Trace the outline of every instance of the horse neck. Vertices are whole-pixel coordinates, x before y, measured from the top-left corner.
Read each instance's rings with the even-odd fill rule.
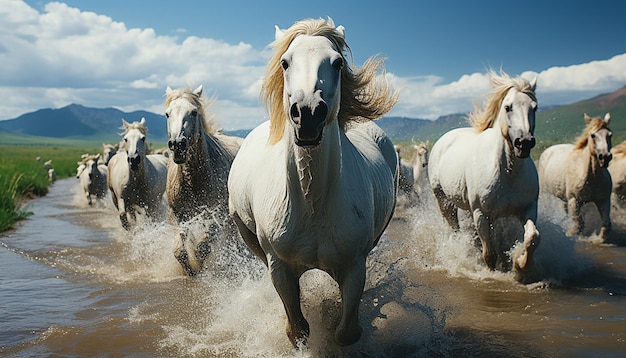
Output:
[[[587,169],[587,173],[591,175],[595,175],[597,173],[602,170],[602,168],[595,153],[595,148],[591,140],[589,140],[586,147],[583,150],[585,160]]]
[[[289,176],[299,182],[295,185],[308,205],[310,211],[315,211],[316,204],[323,203],[328,196],[333,196],[333,190],[339,182],[338,178],[341,176],[341,140],[340,131],[336,120],[325,127],[322,140],[318,146],[314,147],[302,147],[292,144],[295,175]],[[292,134],[286,138],[292,143],[295,143],[292,131],[288,131]]]
[[[508,173],[514,173],[518,167],[524,163],[523,160],[515,156],[512,143],[508,135],[508,126],[506,122],[503,118],[504,116],[499,114],[493,125],[492,130],[498,131],[497,139],[497,143],[494,147],[496,148],[496,155],[500,156],[501,167]]]

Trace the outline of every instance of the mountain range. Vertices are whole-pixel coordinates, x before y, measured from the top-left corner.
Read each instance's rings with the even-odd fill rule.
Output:
[[[54,139],[55,143],[64,140],[80,140],[96,142],[118,142],[122,118],[131,123],[145,117],[149,130],[148,138],[153,142],[165,143],[167,139],[167,126],[165,116],[145,111],[126,112],[113,108],[102,109],[85,107],[78,104],[73,104],[57,109],[42,109],[22,115],[16,118],[0,122],[0,144],[17,144],[31,137]],[[614,134],[613,144],[626,140],[626,85],[617,91],[567,105],[541,109],[537,113],[535,134],[540,145],[543,141],[544,146],[557,142],[572,142],[581,132],[585,126],[582,113],[587,113],[591,116],[602,116],[607,112],[611,113],[611,128]],[[400,117],[385,117],[376,121],[395,142],[429,141],[433,142],[443,134],[453,128],[468,126],[467,114],[447,114],[434,120]],[[229,134],[244,137],[250,130],[228,131]]]

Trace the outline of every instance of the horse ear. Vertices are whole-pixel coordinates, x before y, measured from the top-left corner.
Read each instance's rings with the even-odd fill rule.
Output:
[[[198,86],[196,89],[195,89],[193,93],[197,96],[201,96],[203,91],[203,85]]]
[[[533,92],[534,91],[536,90],[537,82],[537,77],[535,77],[530,81],[530,85]]]
[[[166,95],[168,95],[173,91],[170,86],[167,86],[166,89]]]
[[[146,120],[145,121],[145,117],[142,117],[140,123],[140,124],[144,125],[142,124],[145,124]]]
[[[604,120],[607,124],[610,122],[610,114],[608,111],[605,115]]]
[[[584,118],[586,123],[589,123],[591,121],[591,117],[589,117],[587,113],[584,113]]]
[[[124,118],[122,118],[123,127],[126,128],[129,126],[131,125],[127,122],[127,120],[126,122]]]
[[[340,37],[344,37],[345,39],[345,27],[341,25],[339,26],[337,26],[335,30],[342,36]]]
[[[278,26],[279,25],[275,25],[275,39],[276,41],[280,41],[284,36],[285,31],[281,30]]]

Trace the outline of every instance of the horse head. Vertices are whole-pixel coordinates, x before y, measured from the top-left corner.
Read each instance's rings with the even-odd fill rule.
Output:
[[[201,99],[203,88],[201,84],[197,89],[185,95],[183,91],[181,95],[174,95],[175,90],[173,90],[168,86],[165,93],[167,97],[165,115],[167,119],[168,133],[168,147],[172,154],[173,161],[177,164],[181,164],[185,162],[187,158],[188,150],[191,144],[191,141],[195,134],[200,132],[197,127],[202,119],[198,117],[203,116],[201,105]]]
[[[125,132],[123,137],[124,145],[127,154],[128,162],[132,170],[138,169],[142,159],[146,154],[146,145],[145,141],[146,139],[145,118],[142,118],[140,122],[135,122],[131,124],[122,119],[123,125]]]
[[[501,113],[506,116],[507,132],[509,138],[513,146],[514,154],[519,158],[525,158],[529,157],[531,149],[535,146],[536,140],[534,136],[535,122],[535,115],[537,108],[537,103],[534,94],[536,87],[536,78],[529,82],[530,87],[529,91],[522,91],[514,87],[509,90],[503,100],[501,106]]]
[[[345,60],[339,47],[326,36],[300,35],[293,39],[286,51],[281,55],[280,62],[283,71],[284,87],[284,97],[288,118],[294,132],[296,146],[315,146],[320,143],[325,125],[338,116],[341,94],[341,74]],[[334,28],[335,36],[344,36],[343,26]],[[284,32],[276,26],[276,41],[280,40]]]
[[[606,168],[612,159],[611,146],[611,141],[612,133],[609,128],[608,125],[610,121],[610,113],[606,113],[603,119],[599,117],[595,118],[591,118],[585,112],[584,117],[589,127],[593,121],[598,122],[594,125],[595,129],[589,133],[589,142],[591,145],[592,154],[597,158],[599,164],[602,168]]]

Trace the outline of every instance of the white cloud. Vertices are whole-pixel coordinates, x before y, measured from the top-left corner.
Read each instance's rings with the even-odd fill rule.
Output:
[[[224,129],[251,128],[265,119],[265,109],[258,101],[260,83],[268,56],[268,49],[256,49],[245,43],[230,44],[220,40],[191,36],[183,37],[158,35],[153,29],[127,28],[125,24],[104,16],[70,7],[62,3],[48,3],[41,14],[24,2],[0,0],[0,97],[0,119],[8,119],[42,108],[56,108],[75,103],[97,108],[114,107],[127,111],[144,110],[162,113],[165,88],[204,85],[207,94],[217,97],[215,108],[218,122]],[[399,103],[388,115],[433,119],[446,114],[470,111],[474,102],[490,90],[485,73],[469,74],[447,84],[439,76],[399,77],[388,71],[395,86],[402,90]],[[610,59],[565,67],[553,67],[539,73],[526,72],[521,75],[528,79],[538,75],[538,93],[540,105],[563,104],[616,89],[626,83],[626,53]],[[178,29],[175,34],[185,36],[185,29]]]
[[[626,84],[626,53],[606,60],[594,61],[587,63],[561,67],[553,67],[539,73],[528,71],[521,74],[508,74],[512,76],[519,75],[529,80],[536,77],[538,81],[537,90],[538,101],[540,105],[551,105],[566,104],[616,90]],[[479,101],[489,92],[489,82],[485,73],[474,73],[470,75],[463,75],[459,80],[446,84],[441,83],[441,79],[436,77],[416,78],[394,78],[394,84],[403,91],[399,102],[389,115],[433,119],[442,115],[472,111],[474,102]]]

